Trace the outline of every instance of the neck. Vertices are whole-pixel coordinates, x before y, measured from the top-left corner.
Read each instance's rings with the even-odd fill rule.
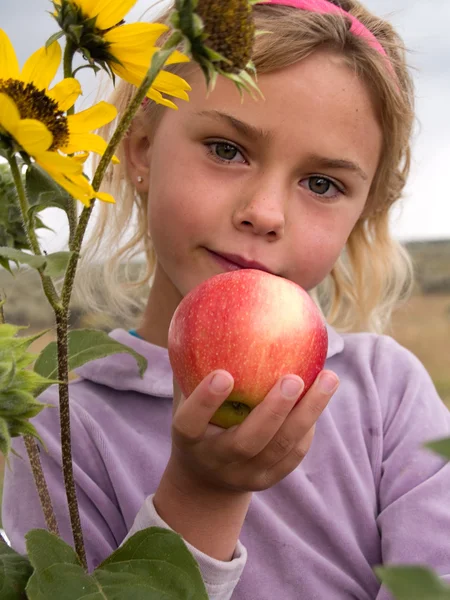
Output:
[[[141,325],[137,328],[137,332],[142,338],[151,343],[166,348],[168,347],[168,331],[171,319],[182,297],[178,290],[174,287],[161,267],[157,264],[153,283],[150,292],[145,311],[142,318]]]

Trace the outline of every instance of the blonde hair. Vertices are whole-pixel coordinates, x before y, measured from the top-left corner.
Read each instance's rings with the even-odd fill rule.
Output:
[[[392,312],[400,300],[407,297],[412,287],[412,267],[407,251],[390,235],[389,214],[392,206],[401,196],[410,168],[411,151],[410,144],[414,118],[413,84],[406,65],[404,44],[389,23],[371,14],[357,0],[341,0],[340,6],[360,20],[377,38],[385,49],[392,67],[388,68],[386,58],[369,47],[366,41],[350,33],[347,20],[338,15],[324,15],[277,5],[255,5],[253,9],[257,30],[269,30],[271,34],[258,36],[255,41],[253,59],[258,73],[270,73],[301,60],[319,48],[327,47],[339,52],[370,88],[375,99],[383,132],[383,147],[380,161],[364,211],[349,237],[346,247],[328,277],[312,293],[330,324],[342,331],[363,330],[381,332],[389,323]],[[115,207],[99,204],[95,232],[83,247],[83,255],[77,280],[79,292],[94,310],[115,314],[127,325],[135,324],[147,301],[142,289],[147,289],[155,266],[155,254],[147,230],[147,204],[140,199],[127,175],[123,149],[119,149],[120,164],[109,171],[103,187],[117,198]],[[110,100],[117,108],[120,117],[135,91],[132,85],[120,81]],[[156,128],[163,112],[170,109],[151,103],[136,117]],[[102,299],[98,298],[98,271],[90,278],[85,268],[102,257],[101,247],[115,251],[101,262],[102,280]],[[191,65],[176,64],[167,69],[184,77]],[[130,267],[138,268],[133,260],[143,253],[146,258],[138,272],[130,273]],[[102,131],[107,138],[113,129],[113,123]],[[130,240],[124,237],[135,219]]]

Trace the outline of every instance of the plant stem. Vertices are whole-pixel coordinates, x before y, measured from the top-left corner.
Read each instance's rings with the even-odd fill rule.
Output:
[[[69,225],[69,249],[72,250],[77,224],[77,202],[74,198],[70,198],[68,202],[68,207],[67,214]],[[66,39],[66,43],[64,51],[63,65],[64,71],[64,78],[71,78],[73,75],[73,61],[75,50],[73,43],[67,35]],[[67,110],[67,115],[72,115],[75,111],[75,107],[73,106]]]
[[[31,435],[24,435],[23,438],[32,470],[33,476],[46,522],[48,530],[58,536],[59,536],[59,530],[51,499],[48,488],[42,468],[39,453],[39,449],[37,444]]]
[[[70,298],[67,304],[62,303],[61,311],[56,312],[58,365],[59,393],[60,427],[61,451],[64,481],[75,550],[83,566],[87,571],[87,563],[83,535],[76,494],[76,487],[73,473],[69,393],[68,376],[69,371],[68,360],[68,319]],[[69,250],[73,249],[75,235],[77,228],[77,205],[75,200],[71,198],[68,205],[69,237]],[[74,75],[72,66],[75,48],[71,40],[67,36],[63,61],[65,78],[70,78]],[[73,106],[66,111],[68,115],[74,114],[75,110]]]
[[[22,223],[30,246],[35,255],[42,256],[36,233],[28,216],[28,212],[29,206],[19,167],[15,155],[10,155],[8,160],[15,185],[17,191],[18,203],[22,219]],[[50,277],[46,276],[39,270],[44,292],[49,302],[55,311],[60,307],[58,294]]]
[[[32,227],[28,215],[29,206],[25,190],[16,157],[12,154],[9,159],[9,163],[16,188],[23,225],[30,247],[35,255],[42,255],[37,238],[36,233]]]
[[[59,392],[60,425],[61,433],[61,447],[63,474],[71,526],[74,542],[75,550],[84,568],[87,570],[87,563],[82,530],[78,507],[72,461],[71,434],[68,375],[68,311],[64,308],[56,313],[57,335],[58,365]]]

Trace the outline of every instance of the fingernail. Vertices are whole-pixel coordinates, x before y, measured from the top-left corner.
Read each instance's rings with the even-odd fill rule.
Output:
[[[283,379],[281,383],[281,392],[283,396],[287,399],[296,399],[300,394],[303,388],[303,381],[289,377]]]
[[[322,372],[319,376],[318,382],[318,386],[319,390],[323,392],[328,394],[333,392],[336,388],[339,382],[337,376],[330,372]]]
[[[213,377],[210,383],[210,388],[213,392],[218,393],[222,393],[229,389],[231,385],[232,381],[230,376],[223,373],[216,373]]]

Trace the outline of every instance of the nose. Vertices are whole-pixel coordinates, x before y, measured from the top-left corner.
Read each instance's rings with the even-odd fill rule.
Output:
[[[274,241],[282,237],[285,229],[285,194],[280,188],[276,189],[272,186],[263,185],[259,185],[257,190],[255,190],[251,193],[244,194],[244,200],[241,199],[233,214],[233,224],[238,230],[251,233],[255,235],[262,236]]]

